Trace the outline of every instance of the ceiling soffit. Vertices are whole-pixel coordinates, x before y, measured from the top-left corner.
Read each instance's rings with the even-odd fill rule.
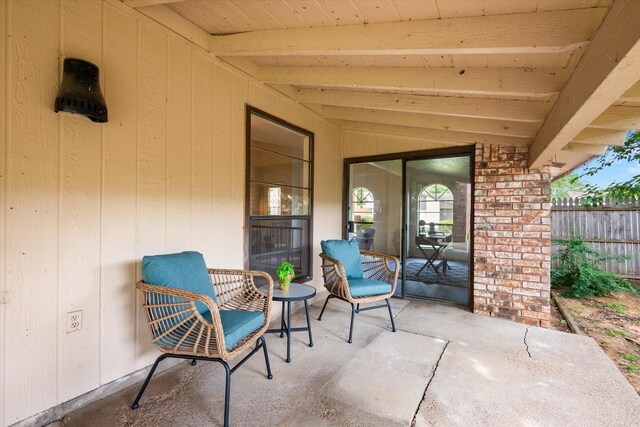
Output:
[[[477,142],[512,145],[530,145],[531,166],[537,168],[561,154],[569,168],[601,152],[604,145],[621,144],[627,129],[637,128],[640,121],[640,63],[636,54],[639,36],[640,2],[632,0],[501,1],[401,0],[372,1],[368,0],[339,1],[295,0],[265,2],[248,0],[122,0],[183,35],[229,63],[300,102],[349,131],[404,136],[432,141],[434,146],[470,144]]]

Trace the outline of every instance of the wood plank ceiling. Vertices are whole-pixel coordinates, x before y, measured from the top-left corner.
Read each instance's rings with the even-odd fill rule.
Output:
[[[477,142],[529,146],[532,169],[552,161],[552,175],[558,176],[604,151],[606,146],[622,144],[627,130],[640,128],[640,0],[390,0],[122,0],[128,4],[251,75],[290,96],[347,130],[415,137],[452,145],[471,144]]]

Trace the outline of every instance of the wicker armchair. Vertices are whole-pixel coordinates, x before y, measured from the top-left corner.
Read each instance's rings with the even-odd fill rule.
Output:
[[[163,353],[156,360],[132,405],[132,409],[137,409],[141,398],[160,361],[169,358],[191,359],[194,366],[197,360],[215,361],[224,365],[226,375],[224,426],[229,424],[230,377],[240,365],[262,348],[264,352],[268,380],[272,378],[266,343],[263,335],[269,323],[273,289],[273,281],[268,274],[257,271],[218,269],[207,269],[201,254],[194,252],[184,252],[180,254],[162,255],[148,258],[154,258],[161,263],[168,257],[177,257],[178,263],[184,261],[180,257],[187,255],[191,257],[205,269],[199,275],[208,275],[211,292],[199,293],[189,289],[194,279],[191,274],[185,274],[185,282],[177,283],[174,265],[167,266],[154,280],[168,282],[173,286],[153,284],[140,281],[135,285],[141,294],[153,345]],[[258,276],[267,280],[269,284],[266,294],[257,289],[253,279]],[[252,351],[232,368],[226,363],[254,345]],[[145,274],[143,260],[143,276],[147,281],[151,281]],[[177,268],[191,268],[193,265],[182,265]]]
[[[321,253],[324,284],[329,293],[318,319],[320,322],[329,299],[336,298],[351,303],[351,319],[348,343],[352,343],[352,338],[355,314],[363,311],[386,307],[388,309],[393,333],[396,330],[389,299],[395,292],[398,275],[399,263],[396,257],[368,251],[360,250],[360,262],[362,269],[362,278],[350,279],[341,260],[329,256],[325,253]],[[376,302],[385,300],[385,304],[361,308],[359,304]]]

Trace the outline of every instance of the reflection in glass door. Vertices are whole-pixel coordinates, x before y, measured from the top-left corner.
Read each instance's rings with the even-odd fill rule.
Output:
[[[435,157],[371,161],[349,164],[346,215],[348,223],[347,238],[356,238],[361,248],[394,256],[400,261],[401,267],[396,295],[432,299],[464,305],[470,305],[470,282],[469,278],[471,227],[471,153]]]
[[[373,251],[394,256],[400,258],[402,247],[401,243],[402,211],[402,160],[391,160],[353,164],[349,166],[349,176],[348,199],[346,208],[349,227],[347,237],[356,239],[361,249]]]
[[[465,305],[469,305],[469,285],[471,181],[470,167],[471,163],[470,155],[452,157],[411,160],[406,161],[406,195],[407,205],[405,221],[407,225],[406,254],[404,265],[404,287],[406,295],[446,301]]]

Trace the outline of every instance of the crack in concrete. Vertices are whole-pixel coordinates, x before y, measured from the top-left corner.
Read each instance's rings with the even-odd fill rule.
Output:
[[[525,333],[523,339],[526,349],[526,351],[530,358],[532,357],[532,356],[529,350],[529,346],[527,342],[527,337],[529,330],[531,327],[531,325],[526,328]]]
[[[411,306],[411,301],[408,301],[410,302],[403,307],[394,315],[394,319],[396,319],[398,315],[399,316],[410,304]]]
[[[433,369],[432,374],[427,384],[423,393],[423,396],[421,400],[414,413],[411,424],[411,427],[414,427],[416,424],[416,417],[422,404],[426,398],[426,394],[428,390],[430,385],[435,377],[437,371],[441,360],[450,342],[451,341],[447,340],[446,341],[445,345]]]

